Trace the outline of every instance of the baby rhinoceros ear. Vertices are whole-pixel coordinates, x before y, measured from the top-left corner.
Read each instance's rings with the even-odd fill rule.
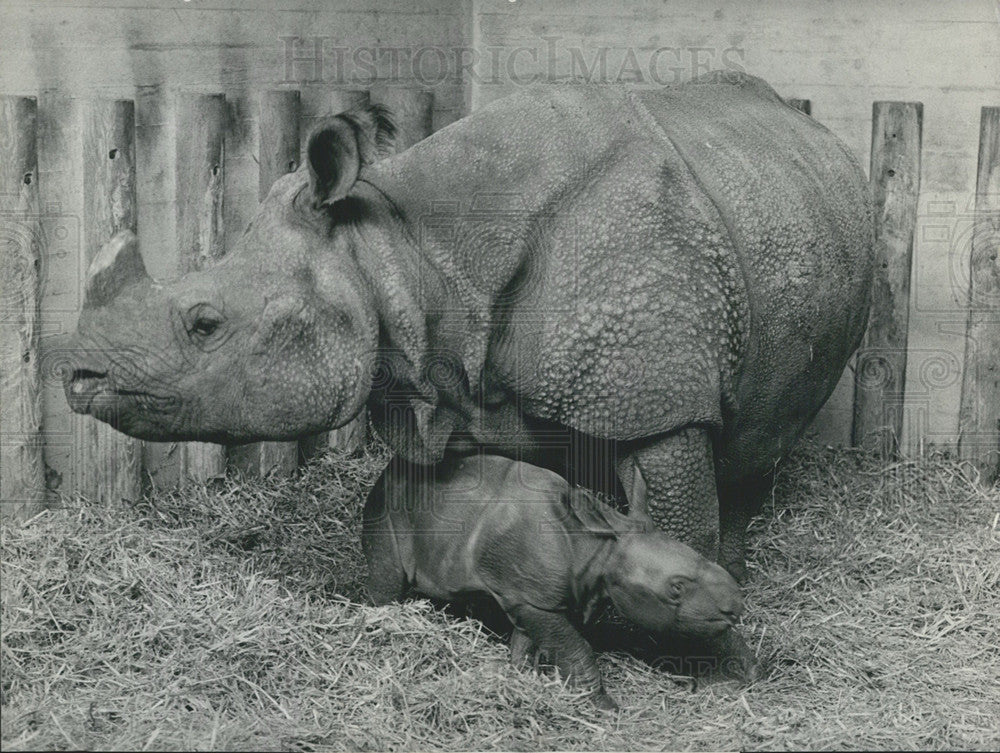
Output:
[[[315,129],[308,140],[307,161],[314,208],[328,207],[345,198],[353,187],[363,166],[371,164],[392,151],[392,144],[396,130],[388,110],[380,105],[349,110],[325,121]]]
[[[564,498],[570,512],[587,532],[602,537],[616,538],[625,534],[643,533],[648,530],[645,522],[627,517],[599,501],[592,493],[580,488],[573,488],[566,492]]]

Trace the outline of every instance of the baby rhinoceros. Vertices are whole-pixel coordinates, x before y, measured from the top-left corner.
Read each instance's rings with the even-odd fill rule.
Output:
[[[737,582],[723,569],[688,546],[619,513],[549,470],[497,456],[463,457],[432,470],[412,466],[413,473],[384,474],[368,500],[364,513],[363,546],[369,569],[368,589],[373,602],[382,604],[402,598],[410,587],[430,597],[459,602],[482,593],[494,597],[515,627],[511,641],[512,662],[519,664],[541,654],[576,686],[590,689],[598,707],[613,709],[616,705],[604,690],[593,651],[579,630],[609,600],[626,619],[647,630],[709,637],[721,634],[736,622],[744,608]],[[397,478],[390,489],[383,479]]]

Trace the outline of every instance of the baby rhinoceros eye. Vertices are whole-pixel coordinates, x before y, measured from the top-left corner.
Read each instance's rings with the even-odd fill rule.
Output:
[[[676,580],[670,583],[669,588],[669,592],[672,597],[677,598],[682,596],[685,590],[685,585],[682,581]]]

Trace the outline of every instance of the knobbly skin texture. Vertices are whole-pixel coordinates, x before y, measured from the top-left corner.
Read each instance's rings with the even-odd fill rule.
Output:
[[[487,594],[497,601],[515,627],[511,641],[512,661],[519,664],[542,655],[573,683],[592,690],[593,701],[602,708],[616,708],[604,689],[592,650],[579,629],[609,601],[626,618],[651,633],[716,637],[736,623],[744,607],[737,583],[723,568],[654,528],[616,512],[582,489],[575,489],[554,472],[497,455],[471,455],[446,461],[431,469],[396,459],[372,491],[365,508],[362,544],[369,568],[368,593],[376,605],[401,599],[409,589],[446,601],[464,601],[474,594]]]
[[[872,222],[867,180],[846,147],[817,122],[788,106],[762,80],[728,73],[677,86],[635,91],[610,87],[552,86],[521,91],[443,129],[401,154],[378,160],[392,133],[384,112],[375,108],[334,117],[312,135],[302,169],[277,181],[228,259],[175,280],[151,281],[130,238],[115,238],[95,268],[65,379],[69,404],[142,439],[232,442],[286,440],[346,424],[366,402],[379,432],[409,463],[432,466],[480,449],[550,467],[572,480],[585,471],[628,497],[629,512],[742,575],[746,520],[767,488],[767,476],[828,397],[866,325],[872,268]]]

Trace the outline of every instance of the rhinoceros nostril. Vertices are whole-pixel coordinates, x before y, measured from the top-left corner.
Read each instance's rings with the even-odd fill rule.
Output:
[[[744,609],[742,601],[734,601],[729,604],[720,609],[720,610],[723,615],[730,623],[735,624],[739,619],[742,614]]]
[[[79,394],[100,388],[107,378],[106,373],[93,371],[86,369],[76,369],[72,372],[70,381],[71,385],[71,391],[75,394]]]
[[[106,373],[94,371],[87,369],[74,369],[65,383],[66,396],[71,408],[76,412],[81,413],[89,412],[97,396],[108,391],[110,384]]]

